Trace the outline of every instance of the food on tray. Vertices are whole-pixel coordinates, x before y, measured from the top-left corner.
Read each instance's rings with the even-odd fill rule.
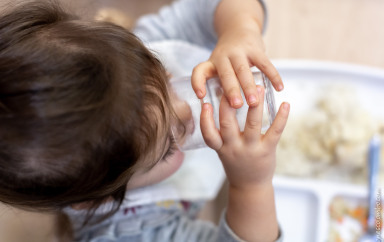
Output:
[[[336,197],[330,204],[330,216],[329,239],[331,241],[339,242],[346,241],[358,241],[358,238],[363,235],[366,227],[367,221],[367,207],[362,203],[352,203],[341,197]]]
[[[354,241],[359,241],[359,238],[363,235],[366,230],[367,224],[367,215],[368,211],[367,204],[364,200],[349,199],[344,197],[335,197],[331,203],[329,209],[330,214],[329,233],[329,241],[341,242]],[[378,233],[382,234],[382,223],[377,220],[377,224],[381,225],[378,229]],[[382,214],[382,210],[378,212]],[[380,202],[380,208],[382,205]]]
[[[365,183],[367,171],[367,153],[369,140],[376,133],[380,133],[384,139],[384,122],[376,117],[374,117],[361,106],[357,97],[355,90],[350,87],[334,85],[318,90],[325,93],[320,94],[313,107],[309,110],[299,115],[290,117],[279,144],[277,154],[277,164],[276,173],[281,174],[311,177],[326,177],[327,179],[338,180],[357,183]],[[381,152],[383,157],[384,152]]]

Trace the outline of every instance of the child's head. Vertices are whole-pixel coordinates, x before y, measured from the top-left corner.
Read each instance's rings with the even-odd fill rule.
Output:
[[[72,204],[92,201],[95,206],[112,196],[116,201],[121,202],[124,196],[127,183],[134,173],[139,174],[132,187],[140,186],[162,178],[143,178],[142,174],[157,170],[152,168],[161,159],[171,144],[169,132],[170,123],[175,117],[169,102],[166,73],[162,65],[142,44],[135,36],[122,28],[107,23],[82,21],[62,11],[54,2],[33,1],[12,9],[0,17],[0,201],[16,206],[39,209],[59,209]]]

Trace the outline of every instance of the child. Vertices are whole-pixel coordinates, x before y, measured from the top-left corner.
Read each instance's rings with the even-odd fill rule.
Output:
[[[60,211],[69,207],[81,210],[77,213],[68,209],[75,226],[75,239],[81,241],[240,241],[272,241],[280,238],[276,218],[272,182],[275,160],[275,149],[288,117],[289,105],[283,104],[266,136],[259,133],[262,116],[263,89],[250,84],[248,66],[254,64],[273,78],[276,87],[282,84],[276,71],[265,58],[260,46],[261,6],[257,1],[243,0],[242,6],[233,0],[213,1],[194,1],[184,0],[162,11],[163,17],[172,18],[183,16],[184,21],[174,21],[170,32],[165,22],[161,25],[162,17],[150,17],[139,22],[136,34],[145,41],[178,38],[212,48],[214,38],[212,20],[207,16],[215,16],[215,28],[220,38],[209,60],[197,66],[193,73],[193,86],[199,97],[205,95],[203,84],[206,78],[217,73],[221,77],[227,98],[223,98],[220,108],[220,131],[214,127],[211,105],[204,104],[201,119],[202,132],[208,146],[217,151],[225,169],[229,183],[229,203],[218,227],[191,219],[188,212],[193,213],[193,204],[179,201],[162,206],[148,203],[137,206],[124,206],[123,200],[133,201],[134,197],[129,191],[136,191],[165,179],[180,167],[184,156],[175,146],[170,129],[171,125],[180,123],[177,111],[172,108],[173,102],[164,67],[140,41],[136,36],[121,28],[107,23],[82,21],[64,12],[52,2],[33,1],[21,5],[0,17],[0,138],[0,201],[14,206],[41,211]],[[237,76],[251,106],[244,132],[239,132],[233,107],[241,105],[238,101],[239,90]],[[87,226],[77,229],[76,224],[84,215],[83,210],[92,215]],[[103,211],[115,212],[113,216],[104,219],[108,214]],[[199,28],[190,21],[195,17],[198,24]],[[197,38],[205,33],[209,38]],[[157,32],[150,26],[159,26]],[[255,58],[251,51],[258,53]]]

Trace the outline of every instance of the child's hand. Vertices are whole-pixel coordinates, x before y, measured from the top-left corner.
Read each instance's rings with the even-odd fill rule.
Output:
[[[231,187],[245,189],[271,182],[275,167],[275,153],[276,147],[285,126],[289,112],[289,103],[282,104],[273,123],[264,136],[261,133],[263,111],[263,105],[264,89],[261,87],[257,87],[261,101],[257,107],[250,107],[248,113],[244,131],[240,132],[236,116],[236,110],[230,107],[226,98],[222,98],[220,106],[220,131],[215,126],[212,114],[212,105],[205,103],[201,115],[201,130],[205,141],[208,146],[217,151],[225,169]]]
[[[216,75],[219,75],[224,92],[232,107],[237,108],[241,107],[243,103],[240,92],[240,85],[243,90],[249,106],[256,106],[260,100],[256,90],[250,67],[255,66],[265,74],[271,81],[275,89],[279,91],[283,90],[283,84],[280,75],[276,69],[265,54],[264,45],[261,35],[261,31],[259,26],[251,21],[247,21],[240,19],[237,24],[233,23],[234,27],[227,30],[221,33],[217,44],[210,57],[207,61],[201,63],[194,68],[192,75],[192,86],[196,94],[200,99],[204,97],[206,93],[205,86],[206,80]]]

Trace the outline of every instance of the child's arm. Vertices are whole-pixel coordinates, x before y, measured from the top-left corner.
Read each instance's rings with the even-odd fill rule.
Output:
[[[289,114],[289,104],[285,103],[282,104],[273,123],[265,135],[261,135],[264,90],[260,86],[261,92],[259,92],[261,100],[257,107],[253,107],[249,108],[246,124],[243,132],[240,132],[236,117],[236,110],[231,108],[226,98],[222,98],[220,109],[220,131],[215,127],[212,112],[212,106],[209,104],[204,104],[201,116],[201,129],[206,143],[210,147],[217,151],[226,172],[229,183],[229,201],[226,216],[226,220],[229,226],[237,236],[246,241],[273,241],[277,239],[278,235],[278,227],[276,215],[272,179],[275,167],[275,152],[277,144],[284,128]]]
[[[276,69],[269,60],[264,51],[264,46],[262,38],[262,31],[264,20],[263,6],[260,1],[254,0],[222,0],[219,4],[216,10],[214,22],[216,31],[218,35],[218,42],[209,60],[198,65],[194,70],[192,77],[192,85],[198,97],[201,98],[205,96],[205,83],[206,79],[218,74],[221,80],[224,92],[229,101],[231,106],[237,108],[243,104],[240,92],[240,85],[245,93],[248,105],[252,106],[257,105],[260,99],[257,94],[256,90],[249,67],[253,66],[257,67],[268,76],[276,90],[283,90],[283,84],[280,76]]]
[[[215,46],[217,41],[217,37],[214,25],[214,18],[216,9],[221,0],[178,0],[180,1],[175,1],[170,5],[162,7],[158,13],[146,15],[139,19],[134,29],[134,33],[144,42],[147,43],[166,40],[176,40],[183,41],[203,47],[212,51]]]

